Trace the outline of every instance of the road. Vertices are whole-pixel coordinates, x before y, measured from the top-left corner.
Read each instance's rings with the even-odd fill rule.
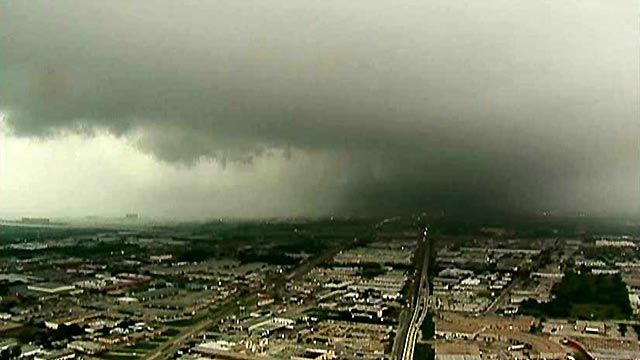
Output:
[[[515,279],[509,284],[485,311],[485,315],[490,315],[495,313],[508,297],[513,289],[514,288],[520,283],[517,279]]]
[[[255,302],[257,299],[255,294],[249,293],[242,295],[237,294],[226,300],[215,310],[206,316],[199,322],[185,329],[175,338],[168,342],[163,344],[156,350],[145,357],[146,360],[167,359],[172,358],[176,351],[188,341],[214,324],[225,316],[230,314],[238,308],[238,303],[245,305],[251,302]],[[337,253],[343,249],[343,246],[338,246],[319,256],[309,259],[293,269],[285,276],[282,277],[282,281],[276,284],[282,286],[286,283],[285,279],[290,280],[300,278],[310,271],[315,266],[323,261],[331,259]],[[394,219],[386,219],[372,227],[375,231],[385,223]]]
[[[409,325],[415,304],[415,300],[418,296],[418,289],[414,284],[410,284],[410,293],[407,294],[407,309],[403,309],[400,313],[398,321],[398,328],[397,328],[391,352],[391,359],[395,360],[399,358],[399,354],[402,352]],[[418,242],[414,257],[412,261],[414,268],[420,271],[423,259],[424,243]],[[387,218],[380,222],[375,228],[380,228],[385,224],[396,220],[396,218]]]
[[[404,348],[404,344],[409,326],[415,307],[416,301],[419,297],[419,284],[417,284],[420,276],[414,276],[410,285],[410,291],[407,295],[407,301],[406,308],[401,311],[398,322],[398,326],[392,349],[391,359],[398,359]],[[418,242],[412,264],[416,270],[416,274],[422,272],[422,268],[424,261],[425,246],[424,239]]]
[[[427,239],[427,230],[426,227],[423,233],[422,242],[426,244],[422,262],[420,275],[416,277],[418,288],[417,295],[412,304],[412,308],[411,317],[406,332],[398,332],[400,343],[400,349],[394,358],[402,360],[412,360],[416,343],[421,333],[420,329],[421,325],[428,313],[429,305],[429,289],[428,272],[432,242]]]
[[[513,280],[490,305],[484,312],[485,315],[492,315],[508,300],[512,290],[521,284],[525,281],[521,278],[515,277]],[[531,271],[534,271],[546,265],[548,261],[545,261],[543,256],[538,256],[534,263],[531,267]],[[542,251],[556,251],[560,250],[557,244],[557,239],[551,248]]]
[[[221,304],[211,314],[206,316],[203,320],[186,329],[177,337],[168,342],[163,344],[153,352],[148,354],[146,357],[147,360],[162,359],[166,359],[171,358],[174,353],[190,339],[204,331],[225,316],[236,310],[238,302],[242,302],[244,304],[256,299],[255,295],[233,295]]]

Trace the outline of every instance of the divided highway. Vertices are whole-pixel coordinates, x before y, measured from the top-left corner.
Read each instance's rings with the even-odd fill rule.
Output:
[[[400,330],[398,333],[400,344],[400,349],[396,354],[395,358],[401,360],[413,360],[415,345],[420,335],[420,329],[421,325],[428,313],[429,305],[429,289],[428,272],[432,242],[427,239],[428,230],[425,227],[421,241],[425,244],[425,250],[423,254],[422,264],[420,273],[416,277],[416,281],[418,288],[417,295],[412,304],[411,317],[406,332]]]

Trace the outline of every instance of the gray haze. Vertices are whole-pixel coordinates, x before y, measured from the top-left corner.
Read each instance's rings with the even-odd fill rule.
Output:
[[[546,211],[637,214],[640,209],[640,74],[638,8],[633,1],[574,0],[544,0],[302,1],[298,0],[177,2],[173,1],[105,1],[49,2],[0,0],[0,103],[10,139],[29,139],[34,146],[47,146],[81,134],[87,143],[105,136],[133,146],[131,152],[150,155],[156,165],[144,187],[134,185],[133,175],[120,182],[112,204],[97,189],[99,180],[84,181],[83,196],[56,205],[56,195],[39,200],[27,193],[42,186],[56,193],[56,183],[66,180],[44,176],[25,187],[15,182],[27,161],[2,173],[5,192],[24,192],[25,196],[0,205],[2,211],[30,212],[18,201],[66,214],[134,209],[146,213],[195,216],[199,214],[243,216],[397,213],[420,210],[533,212]],[[69,173],[98,173],[100,162]],[[211,163],[219,164],[214,172],[201,169]],[[207,177],[204,183],[181,179]]]

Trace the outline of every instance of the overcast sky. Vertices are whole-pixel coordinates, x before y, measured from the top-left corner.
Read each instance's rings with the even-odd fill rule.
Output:
[[[538,212],[544,210],[601,214],[640,214],[640,33],[638,4],[633,1],[589,0],[539,0],[301,1],[54,1],[0,1],[0,216],[53,216],[116,215],[134,211],[149,216],[188,218],[393,214],[423,210]]]

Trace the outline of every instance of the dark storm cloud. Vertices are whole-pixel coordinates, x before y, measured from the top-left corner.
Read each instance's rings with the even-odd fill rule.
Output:
[[[434,207],[498,208],[524,210],[551,207],[563,210],[634,211],[638,200],[636,151],[640,126],[637,10],[632,3],[591,0],[584,1],[456,1],[432,0],[415,2],[349,1],[300,2],[290,0],[274,2],[216,1],[184,4],[172,2],[4,2],[0,3],[2,39],[0,106],[8,112],[7,122],[18,136],[53,136],[60,131],[105,129],[119,135],[140,133],[139,148],[165,161],[189,164],[202,157],[245,161],[266,151],[294,149],[331,155],[341,166],[334,167],[336,181],[325,186],[341,188],[346,210],[403,211]]]

